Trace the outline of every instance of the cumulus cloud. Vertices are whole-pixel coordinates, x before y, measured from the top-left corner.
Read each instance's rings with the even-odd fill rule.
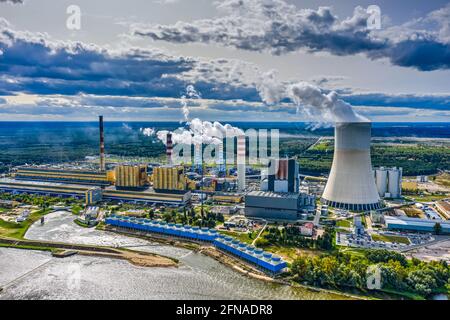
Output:
[[[68,42],[50,40],[46,35],[13,30],[7,21],[0,18],[0,94],[19,92],[34,94],[52,94],[57,93],[69,95],[84,93],[102,95],[179,97],[189,83],[205,93],[205,98],[221,99],[242,98],[249,100],[258,100],[258,95],[251,83],[246,83],[236,77],[230,77],[230,73],[235,64],[224,59],[210,64],[206,61],[187,57],[172,56],[156,49],[125,48],[121,50],[108,50],[102,47],[78,42]]]
[[[25,2],[22,0],[0,0],[0,3],[5,3],[18,4],[22,4]]]
[[[449,19],[450,6],[429,14],[425,19],[438,25],[435,29],[425,30],[412,28],[412,24],[372,31],[367,28],[368,13],[363,7],[356,7],[351,17],[340,19],[327,7],[320,7],[316,10],[298,8],[281,0],[227,0],[215,3],[218,9],[224,11],[225,14],[214,19],[203,19],[190,22],[178,22],[172,25],[153,24],[149,25],[134,25],[131,30],[134,35],[176,43],[211,43],[251,51],[264,51],[279,55],[303,49],[312,52],[328,52],[335,55],[349,55],[364,53],[371,59],[387,58],[395,65],[414,68],[425,71],[450,68]]]

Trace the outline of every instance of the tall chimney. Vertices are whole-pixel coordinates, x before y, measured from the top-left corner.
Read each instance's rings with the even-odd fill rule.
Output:
[[[172,133],[168,133],[167,135],[166,142],[166,149],[167,161],[169,165],[172,165],[173,163],[172,156],[173,150]]]
[[[202,161],[203,163],[202,154],[202,147],[203,147],[201,143],[196,143],[194,146],[194,168],[198,170],[198,171],[202,171]]]
[[[105,156],[104,137],[104,131],[103,116],[99,116],[99,122],[100,140],[100,171],[106,171]]]
[[[224,145],[222,140],[218,146],[218,151],[217,149],[218,155],[218,160],[219,172],[222,173],[226,171],[225,167],[226,169],[224,158]]]
[[[243,191],[245,190],[246,180],[245,173],[246,175],[246,142],[245,135],[240,135],[237,139],[237,163],[238,185],[238,189],[239,191]]]

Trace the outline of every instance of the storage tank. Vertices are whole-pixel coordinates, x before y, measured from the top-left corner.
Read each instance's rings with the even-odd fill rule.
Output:
[[[396,199],[401,197],[401,189],[402,173],[402,169],[400,168],[394,168],[388,170],[388,192],[390,193],[390,197]]]
[[[362,211],[376,209],[380,208],[380,199],[373,174],[370,154],[371,126],[371,122],[353,122],[351,123],[336,123],[335,132],[335,146],[333,162],[329,177],[321,199],[323,203],[332,207],[340,208],[349,210]]]
[[[375,176],[378,193],[380,197],[384,197],[387,191],[387,187],[388,181],[387,183],[388,175],[387,170],[383,167],[381,167],[375,170]]]

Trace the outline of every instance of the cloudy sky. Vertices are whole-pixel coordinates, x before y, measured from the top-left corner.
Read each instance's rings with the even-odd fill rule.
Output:
[[[324,116],[330,108],[352,105],[356,113],[375,121],[450,121],[450,2],[442,0],[425,1],[421,0],[220,0],[70,0],[0,0],[0,120],[58,120],[63,121],[94,120],[98,114],[104,114],[108,120],[133,121],[184,120],[183,102],[187,103],[190,118],[199,117],[204,120],[291,121],[329,121],[333,118]],[[75,4],[81,9],[80,30],[72,30],[67,27],[68,7]],[[368,21],[374,21],[367,7],[377,5],[381,11],[381,24],[379,29],[368,28]],[[200,96],[184,99],[188,85],[193,85]]]

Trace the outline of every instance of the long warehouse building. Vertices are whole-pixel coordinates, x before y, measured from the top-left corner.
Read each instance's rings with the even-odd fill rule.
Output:
[[[93,187],[89,186],[83,186],[65,185],[53,183],[30,183],[18,182],[0,181],[0,191],[6,192],[19,193],[39,194],[46,195],[66,197],[85,198],[87,192]],[[184,206],[190,203],[191,193],[187,192],[183,194],[171,194],[157,193],[149,191],[138,192],[136,191],[125,191],[119,190],[107,189],[102,191],[102,198],[106,200],[150,204],[162,204],[178,206]]]
[[[15,174],[15,179],[29,181],[41,181],[54,182],[89,185],[104,186],[111,185],[111,181],[108,180],[107,173],[103,172],[78,170],[72,170],[37,167],[17,167]]]

